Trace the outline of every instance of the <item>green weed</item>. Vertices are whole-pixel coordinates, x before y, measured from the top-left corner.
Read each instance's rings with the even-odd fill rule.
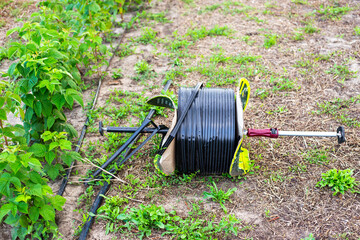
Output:
[[[289,171],[295,173],[302,173],[307,172],[307,167],[306,165],[301,163],[296,163],[298,164],[288,167],[288,169]]]
[[[135,39],[136,42],[139,42],[143,44],[147,44],[152,43],[154,42],[156,38],[157,32],[151,28],[146,27],[142,29],[142,32],[141,36]]]
[[[138,16],[139,16],[139,18],[151,20],[161,23],[167,23],[171,22],[170,20],[165,17],[166,13],[164,12],[155,13],[151,13],[146,11],[142,11]]]
[[[345,80],[349,80],[351,78],[356,77],[356,73],[358,72],[350,71],[348,66],[344,65],[340,65],[334,64],[334,66],[329,69],[329,70],[325,73],[332,74],[337,78],[340,83],[344,83]]]
[[[349,190],[353,193],[360,193],[357,187],[359,184],[353,176],[352,178],[353,170],[348,169],[342,170],[332,169],[323,174],[322,172],[322,180],[317,183],[316,186],[321,188],[325,187],[329,187],[334,191],[333,195],[335,195],[338,193],[343,194],[347,191]]]
[[[274,182],[284,182],[287,178],[283,172],[281,171],[283,170],[279,170],[275,172],[271,172],[270,176],[269,177],[270,180]]]
[[[276,45],[278,37],[278,35],[276,34],[265,34],[264,42],[263,46],[268,49],[269,48],[275,45]]]
[[[144,60],[141,60],[136,63],[134,68],[136,73],[139,74],[143,75],[150,72],[151,70],[152,72],[152,66]]]
[[[122,69],[120,68],[116,69],[114,69],[112,76],[113,79],[118,79],[123,78],[124,74],[123,76]]]
[[[239,221],[232,215],[224,217],[217,223],[203,219],[203,212],[197,204],[193,204],[193,211],[189,212],[189,217],[182,219],[181,217],[177,216],[175,211],[167,212],[165,210],[162,206],[140,204],[140,206],[136,208],[112,211],[111,207],[106,206],[107,211],[103,211],[104,214],[99,217],[107,219],[111,222],[107,228],[111,231],[126,231],[131,234],[133,232],[132,229],[136,230],[136,233],[140,239],[146,237],[150,237],[153,230],[163,231],[162,235],[170,235],[170,237],[176,237],[180,239],[207,239],[215,237],[219,234],[226,236],[233,235],[237,236],[238,231],[250,228],[247,226],[242,229],[239,229]],[[113,208],[114,209],[118,209],[117,207]]]
[[[125,57],[133,54],[134,52],[134,50],[132,49],[130,44],[120,44],[119,48],[117,52],[115,54],[120,57]]]
[[[237,189],[238,188],[234,188],[230,189],[226,192],[221,189],[218,189],[215,183],[216,182],[212,182],[212,185],[208,185],[209,188],[210,186],[210,192],[204,192],[204,196],[206,199],[210,199],[216,202],[220,203],[221,206],[225,213],[227,213],[227,210],[225,206],[224,205],[225,201],[229,200],[231,203],[230,198],[230,197]]]
[[[300,41],[304,39],[304,34],[301,32],[295,32],[292,37],[293,40],[296,41]]]
[[[240,39],[243,41],[247,44],[251,46],[252,45],[256,42],[253,40],[249,40],[252,38],[249,36],[244,36]]]
[[[351,109],[355,109],[354,106],[359,103],[360,103],[360,95],[358,95],[347,100],[339,98],[336,98],[330,101],[325,101],[321,103],[317,103],[320,110],[316,113],[321,114],[329,114],[342,123],[347,125],[351,127],[360,127],[360,121],[359,117],[357,113],[352,113]]]
[[[320,32],[320,29],[315,27],[316,26],[313,26],[311,22],[306,22],[306,23],[305,27],[301,28],[304,32],[308,34],[312,34]]]
[[[328,156],[328,152],[326,150],[320,149],[314,149],[307,151],[304,155],[304,160],[310,163],[311,164],[318,164],[316,165],[328,164],[329,162]]]
[[[334,6],[330,6],[326,7],[322,5],[318,11],[317,9],[317,13],[322,16],[323,19],[339,20],[344,15],[353,9],[347,6],[342,7]]]
[[[360,26],[356,26],[354,29],[354,31],[355,35],[360,36]]]
[[[199,14],[202,14],[208,12],[214,11],[222,7],[221,6],[220,4],[215,4],[213,5],[205,6],[205,8],[198,11]]]
[[[308,5],[308,0],[292,0],[290,1],[296,4],[304,5]]]
[[[207,29],[203,26],[199,28],[191,29],[188,30],[186,34],[188,36],[192,39],[190,40],[196,41],[200,39],[202,39],[208,36],[225,36],[229,37],[233,30],[229,29],[227,26],[221,27],[217,25],[210,29]]]
[[[280,77],[276,78],[272,76],[271,77],[269,81],[272,86],[272,90],[273,92],[282,91],[297,90],[301,87],[297,86],[296,82],[284,77]]]
[[[267,89],[259,88],[255,90],[255,95],[257,96],[262,100],[266,98],[270,95],[269,91]]]
[[[316,239],[312,233],[310,233],[309,236],[304,238],[305,239],[301,238],[301,240],[316,240]]]

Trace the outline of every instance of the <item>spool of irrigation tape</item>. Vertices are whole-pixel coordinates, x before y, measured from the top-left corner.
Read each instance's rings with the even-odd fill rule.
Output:
[[[242,111],[245,110],[249,96],[250,89],[247,80],[241,79],[236,96],[232,89],[205,88],[200,90],[187,113],[185,118],[181,124],[174,140],[166,150],[159,160],[159,157],[154,160],[156,168],[166,174],[172,174],[176,168],[181,173],[189,173],[198,172],[201,174],[214,174],[229,173],[234,176],[242,174],[247,172],[246,166],[248,166],[248,152],[241,147],[243,127],[243,115]],[[195,90],[192,88],[180,88],[178,95],[178,109],[169,132],[170,132],[176,122],[176,116],[182,116],[187,101]]]

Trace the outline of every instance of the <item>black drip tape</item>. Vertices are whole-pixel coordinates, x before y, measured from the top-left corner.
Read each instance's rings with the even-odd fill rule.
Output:
[[[201,174],[219,174],[228,172],[230,167],[232,158],[235,150],[236,140],[235,102],[234,91],[230,89],[203,88],[199,93],[188,112],[186,117],[181,125],[178,133],[176,137],[176,169],[181,173],[190,173],[199,172]],[[180,88],[178,96],[178,116],[181,116],[187,100],[195,89],[189,88]]]

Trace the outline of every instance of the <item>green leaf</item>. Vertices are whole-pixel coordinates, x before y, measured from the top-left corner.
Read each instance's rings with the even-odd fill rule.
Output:
[[[0,97],[0,108],[2,108],[5,102],[5,97]]]
[[[31,39],[39,46],[41,41],[41,37],[42,38],[39,32],[36,32],[31,35]]]
[[[1,207],[0,212],[0,223],[1,223],[4,216],[8,214],[11,210],[12,208],[12,204],[8,203],[9,204],[5,204]]]
[[[31,171],[29,175],[30,175],[30,179],[33,183],[37,184],[41,184],[43,182],[42,178],[40,174],[34,171]]]
[[[61,120],[66,121],[66,119],[65,115],[58,110],[56,109],[54,109],[53,112],[54,115]]]
[[[50,151],[59,146],[59,142],[51,142],[49,146],[49,151]]]
[[[11,64],[11,65],[8,70],[8,73],[11,77],[13,75],[15,70],[18,63],[15,63]]]
[[[107,52],[107,48],[106,45],[102,45],[104,44],[100,45],[100,51],[103,55],[104,54]]]
[[[30,107],[29,106],[26,110],[25,117],[25,121],[30,122],[33,116],[34,112],[32,108]]]
[[[93,12],[97,12],[101,10],[100,6],[95,2],[91,2],[89,5],[89,10]]]
[[[69,88],[67,90],[66,88],[66,93],[65,98],[69,96],[70,96],[74,99],[83,107],[84,107],[82,96],[83,95],[79,92],[73,89]],[[73,105],[69,103],[71,107]]]
[[[28,163],[34,166],[33,168],[36,169],[40,169],[38,167],[42,166],[39,160],[35,158],[30,158],[28,161]]]
[[[22,163],[20,161],[16,161],[12,163],[9,163],[10,167],[14,173],[15,174],[19,171],[22,166]]]
[[[47,205],[43,205],[40,209],[39,212],[42,217],[46,220],[49,221],[53,221],[54,223],[55,219],[55,211],[51,206]]]
[[[13,46],[9,48],[7,57],[10,59],[18,52],[20,48],[17,46]]]
[[[9,181],[9,182],[13,183],[16,187],[20,189],[21,187],[21,181],[16,177],[14,176],[10,178]]]
[[[64,197],[57,195],[51,198],[50,199],[52,205],[56,210],[60,211],[64,210],[62,208],[66,201],[66,199]]]
[[[24,103],[28,106],[32,108],[33,108],[34,96],[33,94],[26,94],[21,97],[21,98]]]
[[[59,60],[63,59],[67,59],[66,55],[63,54],[54,48],[51,48],[49,51],[49,57],[52,57]]]
[[[56,94],[52,97],[51,102],[58,108],[56,109],[61,110],[66,101],[63,95],[59,94]]]
[[[46,121],[47,125],[47,128],[50,129],[53,125],[55,122],[55,118],[51,116],[49,116]]]
[[[71,153],[65,153],[67,154],[62,154],[61,157],[62,161],[68,166],[70,166],[73,161],[73,159],[71,155],[69,154]]]
[[[46,100],[42,100],[41,103],[43,111],[41,112],[43,113],[45,117],[47,117],[51,116],[53,107],[53,105],[50,101],[45,99]]]
[[[42,109],[41,103],[40,101],[36,101],[34,106],[34,110],[37,116],[40,117],[41,117]]]
[[[34,223],[38,220],[39,216],[39,208],[34,206],[32,206],[29,211],[29,216],[31,221]]]
[[[18,210],[23,213],[26,213],[27,215],[28,211],[28,203],[27,205],[26,201],[22,201],[16,206],[18,206]],[[29,196],[25,197],[23,198],[25,199],[29,199]]]
[[[6,32],[6,37],[7,37],[13,33],[20,30],[20,27],[16,27],[12,29],[11,29]]]
[[[26,49],[31,51],[32,52],[36,52],[37,50],[37,48],[35,44],[29,43],[31,44],[27,44],[26,46]]]
[[[5,110],[4,109],[0,109],[0,119],[3,120],[7,120],[7,115]]]
[[[33,152],[36,157],[44,157],[47,151],[45,145],[37,143],[34,143],[29,149],[30,152]]]
[[[40,184],[36,184],[29,186],[31,188],[28,190],[29,194],[40,197],[41,198],[43,197],[42,192],[42,185]]]
[[[29,89],[31,89],[37,84],[38,80],[38,78],[34,75],[32,75],[28,80],[28,85]]]
[[[51,179],[54,180],[58,177],[59,173],[59,170],[56,168],[52,166],[49,166],[46,171],[46,172]]]
[[[59,143],[60,145],[61,150],[67,149],[65,150],[69,150],[73,149],[71,147],[71,142],[67,140],[63,139],[60,139]]]

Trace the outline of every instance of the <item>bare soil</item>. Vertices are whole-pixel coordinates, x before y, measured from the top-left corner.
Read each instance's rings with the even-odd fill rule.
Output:
[[[248,78],[253,91],[245,115],[245,128],[263,128],[276,127],[282,130],[313,131],[335,131],[342,123],[330,114],[317,114],[319,103],[337,98],[347,100],[360,95],[360,75],[357,73],[341,82],[337,76],[327,73],[335,64],[346,65],[353,72],[360,72],[360,36],[354,34],[354,28],[360,25],[360,1],[335,1],[341,6],[348,6],[353,9],[337,20],[324,19],[318,14],[309,18],[310,13],[324,5],[330,5],[330,1],[310,0],[305,4],[296,4],[292,1],[238,1],[253,8],[245,13],[227,13],[221,8],[201,13],[208,6],[216,4],[224,5],[225,1],[196,0],[189,4],[179,0],[153,0],[146,11],[154,13],[164,12],[171,23],[157,23],[149,25],[156,31],[158,39],[174,39],[173,32],[183,35],[190,29],[204,26],[209,29],[216,25],[227,26],[233,30],[231,37],[219,36],[203,38],[188,48],[193,57],[182,58],[183,69],[198,65],[202,59],[208,58],[221,47],[225,56],[239,54],[261,56],[259,63],[273,75],[284,76],[296,82],[297,90],[276,92],[272,91],[273,86],[270,82],[270,75],[260,73]],[[223,176],[211,176],[220,188],[227,190],[236,186],[237,190],[231,197],[231,202],[226,202],[227,209],[250,228],[229,239],[301,239],[313,234],[316,239],[360,239],[360,195],[348,192],[343,195],[334,196],[330,189],[314,187],[321,178],[321,174],[333,168],[354,170],[354,177],[360,182],[360,138],[359,127],[345,125],[347,142],[339,146],[334,138],[312,138],[286,137],[275,139],[246,138],[243,144],[249,151],[255,167],[252,173],[241,179],[233,179]],[[167,54],[166,43],[159,41],[155,46],[139,44],[133,54],[124,58],[114,57],[107,71],[109,75],[103,81],[96,107],[104,106],[112,91],[118,89],[140,93],[147,88],[146,96],[159,94],[166,70],[173,69],[173,60]],[[210,190],[203,176],[197,176],[188,184],[179,183],[159,189],[144,189],[138,192],[135,200],[128,201],[130,207],[146,204],[162,205],[167,211],[175,210],[179,216],[187,216],[192,203],[199,203],[207,214],[213,213],[219,217],[225,215],[219,204],[204,199],[203,192]],[[77,202],[86,189],[81,182],[81,175],[93,166],[79,162],[72,172],[79,171],[77,175],[73,174],[63,196],[67,199],[64,210],[56,215],[59,229],[64,239],[76,239],[75,230],[83,221],[82,211],[87,211],[91,204]],[[117,176],[123,180],[131,173],[142,181],[155,172],[154,167],[148,167],[153,161],[153,143],[141,150],[141,155],[129,162]],[[152,65],[158,77],[146,83],[160,86],[152,90],[132,78],[136,75],[134,67],[139,60],[145,60]],[[136,235],[127,236],[120,233],[105,234],[106,221],[98,219],[92,227],[88,239],[137,239]],[[184,72],[185,76],[176,77],[171,90],[177,92],[179,86],[192,86],[201,81],[207,82],[209,78],[197,72]],[[96,132],[98,118],[89,128],[82,151],[86,153],[90,142],[105,141],[107,136],[102,137]],[[68,113],[69,121],[80,131],[85,120],[85,113],[79,107]],[[305,156],[314,149],[326,151],[328,162],[319,164],[309,162]],[[321,31],[311,34],[304,33],[304,39],[299,41],[292,40],[293,33],[306,26],[307,20]],[[349,116],[360,121],[360,104],[356,103],[349,108],[344,107]],[[265,35],[270,33],[278,36],[276,44],[268,49],[263,46]],[[115,180],[107,196],[126,196],[119,188],[123,185]],[[122,42],[129,43],[142,33],[139,27],[126,33]],[[113,70],[121,67],[125,77],[115,81],[111,77]],[[93,86],[83,93],[88,102],[97,87]],[[160,232],[154,232],[148,239],[169,239]],[[268,90],[269,96],[263,99],[255,93],[257,89]],[[170,126],[171,118],[156,118],[155,122]],[[296,67],[299,60],[313,63],[312,67]],[[236,84],[228,84],[221,87],[236,89]],[[331,56],[326,60],[315,60],[322,55]],[[129,126],[129,122],[119,121],[118,125]],[[53,187],[55,192],[61,182],[56,182]],[[242,6],[230,6],[230,9],[242,9]],[[98,78],[92,78],[87,83],[96,82]],[[125,21],[132,17],[132,13],[125,16]],[[6,31],[0,30],[0,40]],[[136,124],[137,119],[133,118],[130,123]],[[304,166],[303,170],[299,170],[298,166]]]

